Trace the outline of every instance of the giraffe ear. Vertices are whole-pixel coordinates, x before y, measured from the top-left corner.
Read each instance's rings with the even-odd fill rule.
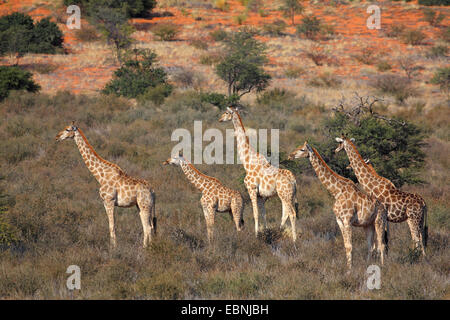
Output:
[[[227,107],[227,111],[231,112],[232,114],[233,112],[233,111],[231,107]]]
[[[342,143],[344,140],[342,138],[336,137],[335,140],[340,143]]]
[[[370,164],[370,159],[368,158],[366,159],[364,159],[364,161],[366,164]]]
[[[354,138],[350,138],[351,143],[352,142],[355,142],[355,139]]]

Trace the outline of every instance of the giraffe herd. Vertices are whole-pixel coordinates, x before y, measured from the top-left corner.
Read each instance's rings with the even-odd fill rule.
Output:
[[[424,257],[428,234],[426,223],[427,207],[421,196],[398,190],[391,181],[378,175],[372,165],[361,157],[352,140],[344,136],[335,138],[339,144],[335,152],[345,150],[360,186],[331,170],[317,151],[306,142],[290,153],[289,160],[308,158],[320,181],[335,199],[333,210],[343,237],[348,269],[352,269],[352,227],[362,227],[366,234],[369,260],[374,250],[379,251],[381,264],[384,264],[387,252],[388,222],[397,223],[407,221],[416,248],[420,249]],[[155,204],[155,192],[147,181],[127,175],[120,167],[100,157],[89,143],[82,130],[73,123],[57,134],[56,141],[73,138],[86,165],[100,185],[99,192],[108,217],[110,234],[110,244],[112,248],[117,247],[114,220],[114,207],[137,207],[143,228],[143,248],[147,247],[156,231],[157,223]],[[277,195],[282,202],[282,214],[280,227],[283,228],[288,218],[290,219],[292,240],[296,242],[296,218],[298,217],[297,186],[296,178],[290,171],[273,166],[265,157],[251,147],[238,108],[230,107],[219,117],[219,122],[233,122],[239,157],[246,172],[244,183],[249,195],[253,211],[255,234],[259,232],[259,218],[261,214],[266,229],[265,203],[268,198]],[[244,227],[244,200],[239,192],[223,185],[218,179],[203,174],[180,153],[178,156],[167,159],[163,164],[180,166],[187,179],[202,193],[200,201],[206,221],[208,242],[212,241],[215,212],[229,212],[238,232]]]

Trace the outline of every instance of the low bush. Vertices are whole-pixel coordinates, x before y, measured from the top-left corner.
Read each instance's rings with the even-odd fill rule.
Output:
[[[141,95],[143,95],[149,99],[155,99],[155,101],[159,101],[161,95],[169,95],[173,87],[167,82],[167,75],[163,68],[155,66],[157,60],[157,56],[153,51],[146,49],[142,50],[135,50],[136,58],[128,60],[124,63],[124,65],[114,72],[114,77],[105,87],[102,92],[106,94],[113,94],[130,98],[135,98]]]
[[[433,76],[432,80],[431,78],[431,83],[436,84],[440,86],[441,91],[445,92],[448,95],[450,91],[450,67],[445,67],[437,69]]]
[[[41,87],[35,83],[30,72],[23,70],[18,67],[14,66],[0,66],[0,101],[6,98],[11,90],[25,90],[29,92],[35,92],[39,91]]]
[[[424,42],[422,41],[425,40],[426,36],[423,32],[417,29],[415,30],[407,30],[402,33],[402,39],[405,44],[413,45],[414,46],[420,45]]]
[[[286,29],[287,25],[283,20],[277,20],[272,23],[268,24],[265,24],[263,27],[264,33],[270,36],[276,37],[281,36],[284,34],[284,30]]]
[[[398,102],[402,103],[409,97],[415,95],[415,90],[411,82],[408,78],[392,74],[386,74],[377,76],[368,83],[380,93],[384,94],[388,94],[396,98]]]
[[[179,27],[173,24],[166,23],[164,24],[159,24],[155,26],[151,29],[151,32],[161,41],[170,41],[174,40],[176,36],[179,32]]]

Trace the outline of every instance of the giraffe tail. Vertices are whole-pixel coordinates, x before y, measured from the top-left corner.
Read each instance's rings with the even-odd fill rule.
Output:
[[[299,208],[297,196],[297,187],[295,182],[294,187],[294,206],[296,217],[297,220],[299,217]]]
[[[428,239],[428,231],[427,214],[427,208],[426,203],[423,208],[424,224],[423,232],[422,237],[424,249],[425,248],[427,247]]]
[[[155,236],[157,232],[157,225],[156,208],[156,197],[154,192],[153,191],[151,192],[153,205],[152,208],[152,218],[153,232]]]

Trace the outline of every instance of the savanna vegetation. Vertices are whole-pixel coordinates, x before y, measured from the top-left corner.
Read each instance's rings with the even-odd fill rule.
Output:
[[[99,62],[115,67],[96,93],[48,89],[45,75],[61,81],[61,76],[51,70],[46,74],[30,74],[30,60],[39,58],[23,51],[23,65],[11,66],[8,58],[0,69],[0,273],[0,299],[69,299],[449,299],[449,171],[450,141],[448,102],[448,69],[445,50],[439,49],[438,59],[426,57],[435,45],[446,46],[444,20],[438,14],[426,13],[425,38],[410,26],[386,29],[386,37],[400,46],[408,46],[408,56],[393,59],[376,50],[366,55],[362,50],[337,57],[331,46],[338,45],[339,33],[308,11],[314,6],[303,1],[283,1],[285,6],[277,19],[285,19],[284,24],[273,22],[269,27],[253,28],[248,26],[224,29],[221,25],[204,29],[203,37],[185,41],[193,29],[176,28],[175,38],[158,37],[151,28],[148,32],[156,37],[143,40],[128,18],[157,13],[154,1],[108,2],[112,11],[96,5],[107,1],[77,1],[92,9],[85,49],[67,44],[76,58],[89,60],[91,52],[100,48],[107,57]],[[297,221],[298,240],[294,248],[288,229],[278,230],[282,205],[276,197],[266,202],[268,228],[256,237],[248,194],[242,182],[244,171],[241,165],[197,165],[198,169],[242,193],[247,204],[244,212],[245,230],[237,233],[229,214],[216,214],[214,242],[208,246],[205,224],[198,193],[178,168],[163,166],[176,142],[170,140],[173,129],[184,128],[193,133],[194,120],[202,120],[203,132],[209,128],[230,129],[232,124],[217,122],[221,113],[229,104],[238,104],[244,107],[243,120],[247,128],[280,129],[280,166],[294,172],[298,182],[299,215]],[[343,133],[353,137],[363,156],[370,159],[374,168],[404,190],[418,193],[427,201],[429,233],[426,261],[413,249],[407,224],[390,224],[390,248],[387,264],[381,268],[381,290],[367,290],[366,266],[378,262],[377,257],[366,263],[366,242],[363,230],[355,229],[353,243],[354,270],[347,275],[343,241],[331,207],[333,200],[317,178],[308,160],[287,161],[287,154],[306,140],[319,151],[333,170],[356,181],[344,153],[335,154],[335,138]],[[116,208],[117,249],[109,249],[108,223],[95,180],[87,169],[73,141],[56,142],[54,137],[74,119],[99,155],[117,164],[131,175],[147,179],[155,190],[159,232],[147,250],[142,248],[142,228],[136,208]],[[81,289],[70,293],[66,287],[68,265],[78,265],[81,269]],[[362,79],[353,80],[337,71],[337,63],[363,64]],[[249,0],[245,5],[250,18],[266,16],[275,10]],[[191,8],[205,8],[206,3],[179,5],[195,21],[205,22]],[[214,6],[226,14],[234,2],[214,1]],[[430,31],[437,37],[428,45]]]

